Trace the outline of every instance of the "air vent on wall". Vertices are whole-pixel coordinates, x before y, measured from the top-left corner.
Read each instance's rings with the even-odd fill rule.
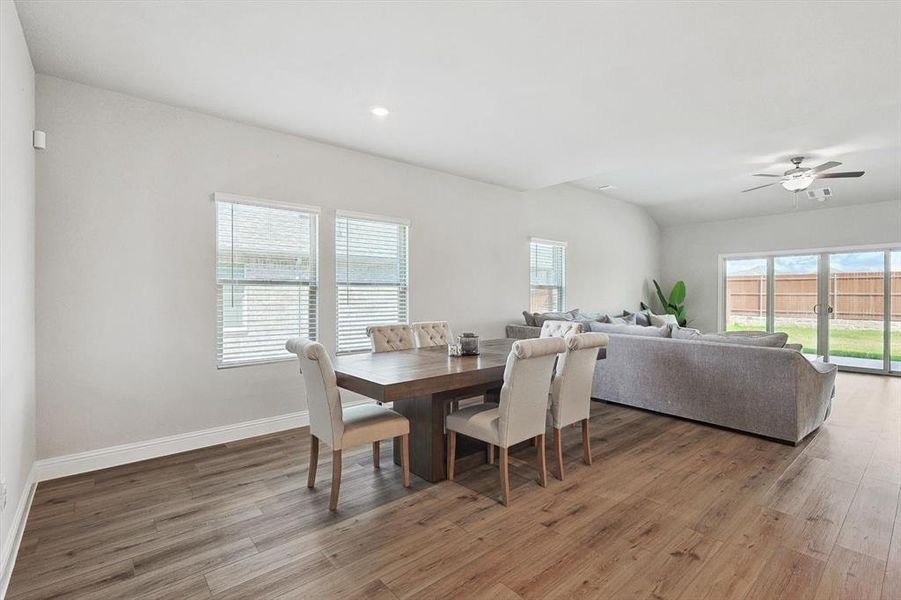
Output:
[[[811,189],[806,190],[806,194],[808,199],[815,200],[822,202],[829,198],[833,197],[833,193],[831,189],[827,187],[823,187],[825,188]]]

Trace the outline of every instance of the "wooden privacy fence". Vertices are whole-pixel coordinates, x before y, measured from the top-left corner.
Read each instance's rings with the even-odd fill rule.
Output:
[[[852,320],[882,320],[884,312],[884,277],[882,273],[861,272],[857,273],[835,273],[830,275],[829,288],[829,303],[834,309],[833,318]],[[817,302],[817,274],[775,274],[774,305],[776,317],[799,317],[812,318],[814,306]],[[727,276],[727,315],[766,316],[767,284],[765,275]],[[893,272],[891,276],[892,320],[901,320],[901,272]]]

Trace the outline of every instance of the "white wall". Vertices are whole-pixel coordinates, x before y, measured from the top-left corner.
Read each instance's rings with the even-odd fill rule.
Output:
[[[669,227],[661,231],[661,261],[662,285],[667,290],[678,279],[685,280],[688,292],[686,307],[691,326],[707,331],[718,330],[718,254],[799,250],[860,245],[901,243],[901,201],[817,209],[773,216]]]
[[[35,377],[34,298],[35,276],[35,162],[31,139],[34,122],[34,72],[15,7],[11,1],[3,0],[0,4],[0,472],[8,483],[8,503],[0,518],[0,574],[16,533],[15,512],[26,489],[27,478],[35,458]]]
[[[527,194],[44,76],[37,76],[38,124],[48,132],[48,149],[38,159],[38,252],[37,261],[39,456],[50,457],[304,410],[302,383],[294,362],[217,371],[215,346],[214,211],[209,195],[220,191],[321,206],[321,341],[334,347],[334,208],[411,218],[411,302],[413,319],[448,319],[456,331],[470,330],[495,338],[528,307],[528,238],[534,236],[568,241],[568,306],[594,310],[633,308],[647,296],[647,280],[657,274],[658,228],[642,209],[565,185]]]

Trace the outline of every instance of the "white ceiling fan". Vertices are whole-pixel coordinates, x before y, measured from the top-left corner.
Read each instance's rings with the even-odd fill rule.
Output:
[[[835,178],[855,178],[864,175],[864,171],[839,172],[835,173],[825,173],[823,172],[843,164],[836,161],[828,161],[818,166],[811,168],[802,168],[801,164],[805,157],[794,157],[790,159],[794,167],[788,170],[781,175],[775,174],[754,174],[753,176],[761,177],[780,178],[778,181],[742,190],[743,193],[779,184],[785,189],[791,192],[802,191],[811,185],[816,179]]]

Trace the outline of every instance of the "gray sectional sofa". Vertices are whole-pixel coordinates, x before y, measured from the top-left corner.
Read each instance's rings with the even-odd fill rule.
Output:
[[[785,334],[705,334],[680,328],[601,324],[587,324],[591,330],[608,333],[610,340],[607,347],[598,357],[592,391],[595,398],[726,427],[796,444],[818,428],[829,414],[834,389],[837,366],[803,356],[799,346],[787,347]],[[538,337],[541,328],[516,324],[507,327],[507,337]]]

